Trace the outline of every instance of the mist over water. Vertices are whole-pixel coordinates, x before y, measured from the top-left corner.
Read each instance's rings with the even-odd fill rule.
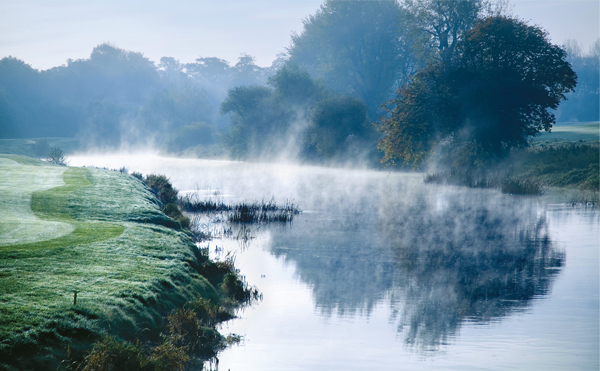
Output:
[[[274,199],[279,204],[291,199],[304,211],[289,225],[251,226],[252,239],[248,243],[220,238],[203,243],[216,258],[232,250],[242,274],[263,293],[263,301],[240,313],[240,318],[224,326],[223,331],[245,335],[244,345],[223,351],[219,368],[235,370],[306,369],[326,370],[391,369],[474,369],[581,370],[598,369],[599,326],[598,269],[599,211],[554,204],[552,197],[514,197],[494,190],[424,184],[422,174],[303,166],[286,163],[275,164],[167,158],[148,155],[74,156],[70,164],[118,169],[124,166],[131,172],[166,174],[181,192],[200,190],[207,196],[227,202]]]

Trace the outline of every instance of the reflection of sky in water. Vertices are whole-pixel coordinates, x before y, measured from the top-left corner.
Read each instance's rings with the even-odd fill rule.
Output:
[[[243,319],[228,324],[226,330],[246,335],[245,345],[222,353],[220,368],[233,370],[430,369],[598,369],[598,212],[548,208],[541,198],[503,196],[496,191],[424,185],[420,175],[259,164],[183,160],[118,158],[76,158],[72,161],[116,168],[126,165],[132,171],[165,173],[182,190],[203,189],[217,190],[223,195],[254,200],[275,198],[278,203],[293,198],[306,212],[297,217],[290,228],[261,227],[247,249],[241,250],[237,241],[215,240],[209,243],[237,251],[237,262],[243,274],[265,294],[263,302],[242,312]]]

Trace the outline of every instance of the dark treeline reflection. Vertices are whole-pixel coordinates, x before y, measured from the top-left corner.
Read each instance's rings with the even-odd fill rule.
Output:
[[[319,212],[305,215],[286,232],[273,231],[272,253],[296,264],[298,277],[312,288],[317,308],[325,315],[336,313],[343,315],[369,315],[377,304],[391,305],[391,321],[402,334],[406,343],[425,350],[434,349],[448,341],[464,322],[491,322],[527,307],[532,300],[548,294],[553,278],[564,264],[564,253],[556,248],[548,236],[545,213],[538,213],[529,200],[510,199],[489,192],[449,193],[447,188],[444,193],[428,193],[427,189],[408,197],[389,199],[383,195],[371,196],[371,204],[359,199],[349,209],[331,208],[326,204]]]

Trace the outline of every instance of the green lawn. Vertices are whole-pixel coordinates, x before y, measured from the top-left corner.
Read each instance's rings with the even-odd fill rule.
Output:
[[[217,298],[218,294],[212,285],[191,266],[198,263],[190,237],[184,232],[165,227],[167,219],[161,212],[156,200],[140,181],[128,175],[105,170],[61,167],[25,157],[0,155],[0,369],[56,369],[59,361],[67,357],[67,348],[75,358],[81,357],[102,334],[110,334],[125,339],[156,339],[164,315],[174,308],[197,297]],[[72,302],[77,291],[77,305]]]
[[[589,142],[587,141],[598,142],[600,139],[600,122],[589,122],[585,123],[559,123],[554,125],[550,133],[542,132],[539,136],[535,138],[535,141],[551,142],[564,141],[580,141]]]
[[[75,228],[72,224],[56,221],[42,220],[33,213],[30,204],[33,193],[64,184],[63,179],[63,173],[66,169],[65,167],[41,166],[24,166],[13,160],[0,157],[0,246],[18,243],[28,243],[57,238],[72,232]],[[14,183],[21,183],[21,187],[15,188]]]

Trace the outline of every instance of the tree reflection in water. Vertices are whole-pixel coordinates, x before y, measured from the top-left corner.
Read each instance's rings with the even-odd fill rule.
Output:
[[[305,215],[289,231],[272,230],[272,253],[294,263],[301,280],[312,288],[317,307],[325,316],[336,312],[340,315],[369,315],[374,307],[388,301],[392,309],[391,321],[395,323],[408,345],[424,350],[436,349],[456,333],[460,325],[466,321],[488,323],[527,307],[532,299],[548,294],[553,279],[565,262],[565,253],[555,248],[548,235],[544,209],[534,199],[514,198],[487,191],[460,190],[444,188],[435,192],[414,192],[397,198],[374,196],[370,207],[364,207],[364,201],[345,208],[337,207],[334,212],[324,204],[321,212]]]

